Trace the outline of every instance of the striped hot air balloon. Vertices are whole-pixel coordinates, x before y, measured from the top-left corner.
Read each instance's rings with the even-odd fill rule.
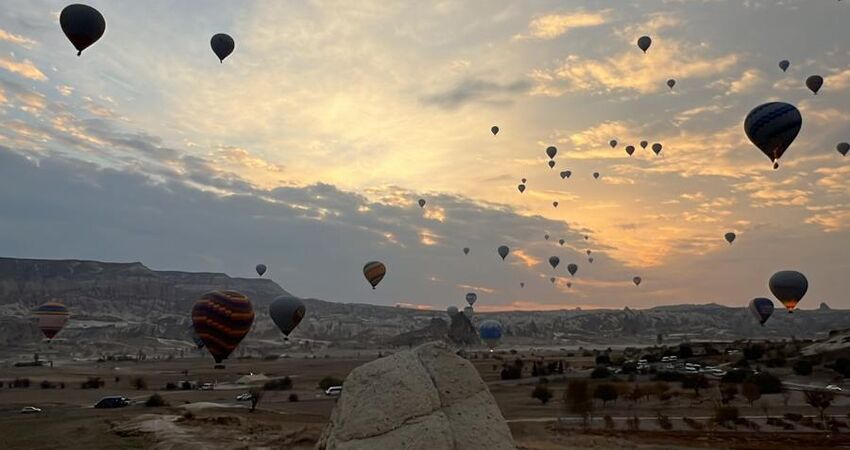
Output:
[[[192,320],[194,329],[197,336],[205,345],[217,364],[219,364],[231,354],[250,330],[254,319],[254,314],[251,302],[248,297],[238,292],[222,290],[206,293],[197,300],[192,308]]]
[[[756,107],[747,115],[744,125],[745,133],[755,146],[759,148],[774,164],[774,168],[778,168],[778,161],[793,142],[801,129],[802,123],[802,117],[799,110],[793,105],[780,102],[771,102]]]
[[[69,320],[70,314],[68,310],[63,304],[56,302],[49,302],[39,306],[33,312],[38,327],[48,340],[52,340],[64,327]]]
[[[386,266],[382,262],[376,261],[372,261],[365,264],[363,268],[363,273],[365,277],[372,287],[374,290],[384,277],[386,273]]]

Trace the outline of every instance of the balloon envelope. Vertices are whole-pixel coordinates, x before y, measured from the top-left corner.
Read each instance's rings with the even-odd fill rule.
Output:
[[[557,152],[557,148],[553,146],[550,146],[546,148],[546,153],[549,158],[552,159],[556,156]]]
[[[839,143],[836,147],[836,150],[843,156],[847,155],[848,151],[850,151],[850,143],[845,142],[841,142],[843,143]]]
[[[642,281],[641,277],[637,277],[637,276],[633,278],[633,281],[636,286],[638,286],[640,285]]]
[[[470,250],[468,247],[464,247],[463,250],[464,254],[469,254]]]
[[[768,284],[770,290],[773,294],[786,308],[790,312],[792,312],[805,295],[808,289],[808,282],[806,278],[802,273],[795,271],[779,271],[771,277]]]
[[[561,171],[560,173],[560,177],[563,179],[567,178],[570,174],[570,172],[568,171]]]
[[[273,300],[269,307],[269,315],[273,321],[283,334],[288,337],[291,332],[298,326],[304,317],[306,312],[306,308],[304,304],[300,299],[290,296],[279,296]]]
[[[667,82],[667,86],[671,89],[675,86],[676,82],[677,81],[673,79],[669,79]]]
[[[781,60],[778,65],[780,69],[784,72],[786,72],[790,65],[790,62],[787,60]]]
[[[37,307],[32,314],[36,321],[36,325],[48,340],[52,340],[65,326],[68,322],[70,318],[70,314],[68,310],[63,304],[56,302],[48,302]]]
[[[548,166],[553,169],[556,164],[554,160],[550,160],[548,163]]]
[[[477,300],[477,294],[473,292],[471,292],[466,294],[465,298],[469,306],[473,306],[474,304]]]
[[[240,293],[233,291],[222,290],[209,292],[200,297],[194,304],[191,315],[195,332],[218,364],[228,357],[250,330],[254,320],[254,314],[251,302],[248,297]]]
[[[491,128],[491,132],[493,135],[497,135],[499,131],[499,127],[497,126],[492,126]]]
[[[366,263],[363,268],[363,273],[365,277],[374,290],[384,277],[386,273],[386,266],[382,262],[376,261],[372,261]]]
[[[641,145],[642,149],[646,149],[648,145],[648,141],[644,141],[646,140],[640,142],[640,147]]]
[[[565,242],[565,240],[563,239],[559,239],[559,241],[558,241],[561,246],[563,246]]]
[[[504,260],[508,256],[509,252],[509,247],[503,245],[503,246],[498,247],[497,251],[500,257]]]
[[[642,36],[638,39],[637,44],[638,46],[645,54],[650,47],[652,42],[652,41],[650,37],[648,36]]]
[[[552,267],[553,269],[557,267],[558,266],[560,261],[558,257],[556,256],[551,256],[549,259],[549,263]]]
[[[760,324],[760,325],[764,326],[765,322],[767,321],[774,311],[774,304],[770,299],[764,298],[755,298],[749,302],[749,310]]]
[[[421,207],[424,207],[426,203],[427,202],[423,199],[419,199],[418,201],[418,205]]]
[[[663,147],[662,144],[658,143],[654,143],[652,146],[653,153],[654,152],[657,156],[661,152]]]
[[[576,273],[578,269],[578,267],[576,264],[570,263],[567,268],[569,273],[574,276]]]
[[[729,232],[724,235],[725,240],[731,245],[736,238],[736,234],[732,232]]]
[[[503,330],[501,323],[495,320],[486,320],[481,323],[479,327],[479,334],[480,338],[488,347],[492,349],[496,347],[502,338]]]
[[[559,202],[555,201],[551,204],[553,204],[553,207],[557,208],[559,204]]]
[[[526,190],[526,186],[523,184],[519,184],[517,188],[520,193],[522,193]]]
[[[759,106],[753,109],[747,116],[744,123],[745,132],[752,143],[764,153],[771,161],[775,162],[780,158],[793,142],[802,127],[802,117],[798,109],[792,105],[780,102],[771,102]]]
[[[611,140],[610,142],[609,140],[609,145],[613,148],[615,148],[616,147],[618,143],[617,140]]]
[[[634,146],[633,146],[630,145],[625,148],[626,153],[630,156],[634,153],[635,149]]]
[[[598,179],[600,175],[598,172],[594,172],[593,175],[594,179]]]
[[[89,6],[80,4],[73,4],[67,6],[61,11],[59,19],[62,31],[78,51],[77,55],[101,38],[105,31],[106,25],[104,17],[95,9]]]
[[[232,53],[235,47],[235,43],[231,36],[223,33],[219,33],[212,36],[210,43],[212,49],[221,62]]]
[[[822,77],[818,75],[813,75],[808,77],[806,81],[806,86],[816,95],[822,87],[824,81]]]
[[[266,265],[262,264],[258,264],[255,268],[256,271],[259,276],[263,276],[267,269]]]

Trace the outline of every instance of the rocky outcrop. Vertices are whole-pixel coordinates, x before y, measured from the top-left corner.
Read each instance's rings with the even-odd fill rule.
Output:
[[[371,450],[375,449],[414,450],[507,450],[516,448],[509,429],[493,397],[471,363],[453,353],[442,343],[429,343],[408,351],[403,351],[356,368],[345,379],[343,391],[317,446],[321,450]]]

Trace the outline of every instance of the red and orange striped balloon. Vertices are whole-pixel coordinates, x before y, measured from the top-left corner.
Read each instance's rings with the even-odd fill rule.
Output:
[[[33,312],[38,327],[48,340],[53,339],[69,321],[70,315],[69,311],[63,304],[56,302],[49,302],[39,306]]]
[[[363,268],[363,272],[365,277],[372,287],[374,290],[376,287],[384,277],[386,273],[386,266],[382,263],[378,261],[372,261],[365,264]]]
[[[192,317],[193,325],[196,335],[204,344],[218,365],[231,354],[250,330],[254,319],[254,314],[251,302],[248,297],[238,292],[222,290],[206,293],[197,300],[192,309]]]

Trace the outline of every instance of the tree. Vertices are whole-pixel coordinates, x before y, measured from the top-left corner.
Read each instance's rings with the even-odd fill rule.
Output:
[[[608,368],[604,366],[598,366],[591,372],[590,379],[599,379],[608,378],[611,374]]]
[[[753,406],[753,403],[761,398],[761,391],[758,385],[750,381],[744,382],[741,387],[741,393],[747,400],[750,404],[750,406]]]
[[[693,351],[690,345],[686,344],[681,344],[679,347],[677,356],[681,359],[685,359],[693,357]]]
[[[762,371],[752,375],[747,378],[746,382],[750,382],[758,386],[759,389],[762,394],[776,394],[782,392],[782,383],[779,378],[767,371]]]
[[[551,391],[546,385],[542,384],[538,384],[534,389],[531,394],[532,398],[538,399],[543,405],[547,404],[549,400],[553,397],[553,393]]]
[[[593,409],[593,404],[592,399],[589,394],[589,389],[587,381],[583,380],[574,380],[567,383],[567,388],[564,394],[564,400],[565,406],[568,412],[581,416],[585,427]]]
[[[701,374],[692,374],[684,377],[681,383],[682,389],[693,389],[696,396],[700,396],[700,390],[710,387],[710,383],[708,379],[705,375]]]
[[[734,400],[735,396],[739,393],[736,385],[728,383],[721,383],[719,389],[721,397],[721,401],[724,405],[729,403]]]
[[[608,401],[612,401],[616,402],[618,396],[618,392],[616,388],[613,384],[608,383],[598,384],[594,390],[593,397],[602,401],[603,403],[603,408],[607,403]]]
[[[811,375],[813,371],[813,365],[811,361],[804,359],[799,359],[792,366],[793,370],[796,375],[805,376]]]
[[[731,423],[735,423],[739,417],[739,412],[737,408],[733,406],[721,406],[719,405],[715,407],[714,416],[714,421],[719,424],[724,426],[731,422]]]
[[[137,390],[146,390],[148,386],[146,380],[142,377],[136,377],[131,380],[131,386]]]
[[[250,395],[251,408],[250,411],[254,412],[257,406],[261,400],[263,396],[263,390],[256,388],[252,388],[248,391]]]
[[[831,404],[834,398],[833,394],[831,392],[819,391],[804,391],[806,403],[819,411],[821,422],[825,423],[825,411]]]
[[[610,365],[611,363],[610,356],[607,354],[601,354],[597,356],[596,355],[595,362],[597,366]]]
[[[758,344],[753,344],[745,347],[743,351],[743,355],[746,360],[757,360],[763,357],[765,351],[763,346]]]

